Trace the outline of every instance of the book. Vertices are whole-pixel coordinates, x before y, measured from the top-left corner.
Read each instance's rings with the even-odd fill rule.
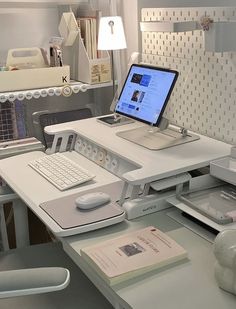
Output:
[[[185,249],[179,245],[176,241],[172,239],[166,234],[152,226],[129,233],[123,236],[112,239],[81,249],[81,256],[109,285],[113,285],[148,272],[152,270],[160,268],[181,260],[187,257],[187,253]]]
[[[80,14],[78,18],[77,19],[78,26],[80,30],[81,37],[88,55],[89,59],[95,59],[99,58],[100,54],[101,53],[97,50],[98,28],[99,20],[101,16],[101,12],[100,11],[83,8],[85,9],[83,10],[80,9]]]
[[[78,18],[77,21],[84,44],[89,59],[92,59],[92,36],[91,27],[92,27],[91,23],[91,19],[89,18]]]

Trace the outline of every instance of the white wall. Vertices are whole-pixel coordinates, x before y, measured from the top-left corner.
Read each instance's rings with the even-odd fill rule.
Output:
[[[5,62],[8,49],[24,47],[30,47],[37,46],[47,48],[50,37],[58,35],[57,25],[59,21],[58,12],[56,7],[44,8],[8,8],[10,9],[0,7],[0,40],[1,44],[0,51],[0,62]]]
[[[138,12],[138,4],[136,0],[129,0],[131,1],[124,0],[123,3],[123,14],[125,31],[128,44],[127,43],[127,47],[126,56],[128,60],[130,56],[133,52],[138,52],[139,50],[139,28],[138,23],[139,19]]]

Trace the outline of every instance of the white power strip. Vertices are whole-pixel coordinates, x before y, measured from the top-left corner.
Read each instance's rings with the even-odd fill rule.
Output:
[[[128,220],[143,216],[152,213],[171,207],[171,206],[167,201],[166,203],[166,199],[172,196],[175,196],[175,190],[171,190],[171,191],[163,193],[152,194],[128,201],[123,204],[123,209],[124,209],[126,213],[126,217]]]

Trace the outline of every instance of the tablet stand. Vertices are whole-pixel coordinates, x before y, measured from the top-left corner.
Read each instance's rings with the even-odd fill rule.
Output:
[[[151,150],[159,150],[194,141],[199,139],[198,135],[190,134],[185,128],[176,126],[169,124],[169,120],[163,117],[158,127],[149,126],[144,126],[137,128],[125,131],[119,132],[117,134],[118,136],[135,143]]]
[[[98,117],[97,116],[97,121],[101,122],[102,123],[112,127],[119,126],[127,124],[134,122],[135,121],[130,118],[114,113],[114,114]]]

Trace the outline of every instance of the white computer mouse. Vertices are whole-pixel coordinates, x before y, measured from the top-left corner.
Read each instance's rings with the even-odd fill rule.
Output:
[[[107,204],[111,200],[109,195],[107,193],[101,192],[92,192],[78,197],[75,201],[76,207],[83,210],[90,210],[99,206]]]

